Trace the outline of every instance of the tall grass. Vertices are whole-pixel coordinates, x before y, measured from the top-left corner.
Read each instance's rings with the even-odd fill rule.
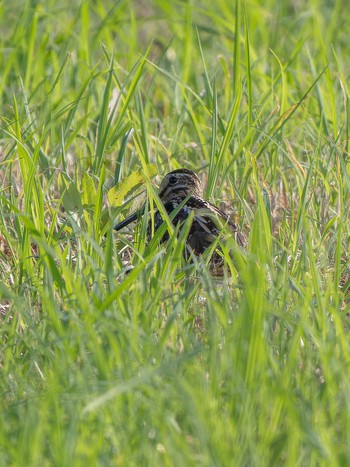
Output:
[[[346,465],[350,462],[349,343],[349,212],[350,208],[348,46],[347,27],[350,17],[341,0],[333,2],[242,1],[226,2],[103,1],[35,2],[27,1],[4,2],[0,7],[1,35],[0,257],[1,365],[0,463],[6,465],[83,465]],[[147,217],[129,230],[113,233],[113,223],[147,200],[151,210],[163,209],[153,183],[169,170],[181,167],[195,169],[206,184],[206,196],[232,214],[249,240],[244,253],[230,239],[221,247],[232,275],[218,282],[209,272],[207,256],[188,265],[182,255],[189,222],[165,244],[160,244],[161,232],[148,244],[146,240]],[[162,229],[174,230],[168,217]]]

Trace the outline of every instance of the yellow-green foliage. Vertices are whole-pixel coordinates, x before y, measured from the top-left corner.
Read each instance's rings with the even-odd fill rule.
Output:
[[[349,37],[350,11],[344,0],[246,0],[186,1],[142,0],[50,1],[13,0],[0,2],[0,306],[1,320],[0,383],[2,407],[0,415],[0,465],[257,465],[350,465],[349,344],[349,213],[350,197],[349,122]],[[172,229],[170,216],[149,244],[146,240],[147,218],[116,234],[112,224],[143,204],[147,196],[150,213],[162,208],[155,188],[162,175],[181,166],[196,170],[206,184],[206,196],[234,216],[249,240],[244,253],[229,238],[221,248],[232,276],[218,282],[207,270],[208,254],[188,265],[182,255],[189,223]],[[167,244],[158,243],[167,228],[173,233]]]

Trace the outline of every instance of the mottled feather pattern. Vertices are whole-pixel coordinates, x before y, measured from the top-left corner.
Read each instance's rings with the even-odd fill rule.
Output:
[[[172,221],[174,225],[181,224],[186,221],[192,211],[194,212],[194,216],[187,240],[196,255],[202,254],[213,242],[220,234],[225,225],[235,234],[236,240],[241,247],[245,247],[244,237],[240,233],[237,226],[229,220],[228,216],[216,207],[210,203],[197,196],[191,196],[186,200],[185,204],[176,215]],[[180,198],[164,204],[164,208],[169,214],[177,208],[180,203],[185,200]],[[154,216],[154,230],[156,231],[164,222],[161,214],[158,210]],[[167,231],[160,241],[166,241],[170,237]],[[151,239],[151,223],[148,224],[148,239]]]
[[[159,196],[164,206],[165,211],[170,214],[183,203],[183,205],[172,220],[174,226],[183,224],[193,211],[193,219],[187,239],[187,250],[198,256],[204,253],[206,249],[210,247],[224,229],[225,232],[232,232],[238,245],[245,248],[245,239],[243,235],[239,230],[237,225],[232,222],[224,212],[209,202],[203,199],[203,190],[201,182],[198,176],[193,171],[186,169],[179,169],[167,174],[162,181],[159,190]],[[162,215],[158,210],[154,215],[154,219],[149,221],[147,231],[148,241],[152,236],[152,228],[156,231],[164,222]],[[223,260],[219,249],[213,253],[210,262],[211,269],[215,269],[214,274],[221,275]],[[136,219],[137,215],[133,214],[131,216],[116,226],[117,231]],[[161,240],[163,242],[169,239],[169,232],[165,232]]]

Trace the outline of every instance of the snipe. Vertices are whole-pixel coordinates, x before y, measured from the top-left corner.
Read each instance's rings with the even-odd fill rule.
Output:
[[[172,221],[174,225],[183,223],[193,210],[194,216],[187,239],[187,249],[199,257],[208,247],[210,247],[220,234],[224,226],[228,226],[228,231],[233,233],[236,243],[241,247],[245,247],[245,239],[238,226],[229,219],[228,215],[211,203],[203,199],[203,188],[200,180],[196,173],[191,170],[185,169],[178,169],[167,174],[161,182],[159,190],[159,197],[162,202],[167,213],[170,214],[182,203],[184,203]],[[219,252],[215,251],[211,258],[210,263],[211,269],[215,269],[218,271],[223,264],[223,260]],[[137,219],[140,215],[140,211],[137,211],[113,228],[118,231]],[[157,210],[154,216],[154,230],[157,230],[163,222],[162,214]],[[147,232],[149,240],[151,238],[152,224],[149,220]],[[169,238],[169,234],[166,232],[162,239],[163,242]]]

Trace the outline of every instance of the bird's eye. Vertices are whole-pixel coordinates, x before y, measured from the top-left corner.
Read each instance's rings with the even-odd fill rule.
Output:
[[[175,185],[177,182],[177,177],[173,176],[172,175],[169,179],[169,184],[171,185]]]

